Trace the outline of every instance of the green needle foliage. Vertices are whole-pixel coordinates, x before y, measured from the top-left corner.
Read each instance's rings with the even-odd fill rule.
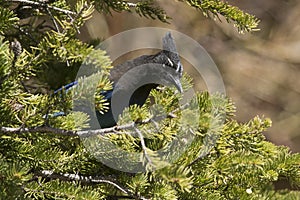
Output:
[[[211,14],[216,18],[220,19],[219,16],[223,16],[227,21],[228,22],[233,22],[234,24],[238,29],[238,31],[242,33],[246,31],[248,32],[252,31],[256,31],[260,29],[257,29],[257,28],[259,21],[255,16],[249,14],[244,12],[238,8],[234,6],[230,5],[226,2],[217,0],[185,0],[186,3],[195,8],[202,10],[205,16],[209,16],[209,14]]]
[[[142,107],[132,106],[124,111],[117,127],[113,129],[101,129],[94,135],[84,131],[89,125],[89,115],[83,111],[72,111],[73,102],[89,96],[95,100],[95,107],[101,112],[107,112],[108,104],[101,92],[112,89],[112,84],[108,78],[112,63],[105,52],[81,41],[76,37],[81,26],[91,17],[95,8],[101,12],[119,11],[134,12],[141,16],[168,22],[169,17],[156,1],[136,1],[132,3],[127,1],[103,0],[70,2],[62,0],[56,1],[0,0],[0,148],[0,199],[231,199],[299,199],[300,192],[296,190],[300,185],[300,155],[291,153],[287,147],[274,145],[266,140],[262,133],[272,125],[270,119],[256,117],[247,123],[239,123],[233,119],[235,108],[231,100],[220,95],[206,92],[197,93],[186,105],[179,109],[179,101],[182,97],[172,88],[162,87],[151,92],[151,96]],[[254,31],[257,27],[258,19],[222,1],[204,1],[184,1],[191,6],[201,10],[207,15],[222,16],[229,22],[233,22],[239,31]],[[137,173],[130,173],[113,169],[105,165],[97,158],[116,159],[117,155],[109,144],[137,155],[132,157],[123,157],[120,153],[119,158],[130,167],[142,166],[146,171]],[[66,88],[54,95],[53,90],[74,80],[80,66],[84,66],[88,72],[98,72],[87,78],[80,78],[77,85],[68,93]],[[285,179],[292,189],[276,190],[274,182]],[[192,79],[185,74],[182,80],[184,91],[192,87]],[[64,111],[64,115],[55,116],[55,113]],[[96,94],[89,94],[96,90]]]

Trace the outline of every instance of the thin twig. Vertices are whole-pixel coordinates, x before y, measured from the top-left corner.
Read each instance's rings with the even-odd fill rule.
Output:
[[[20,134],[25,133],[51,133],[59,135],[68,136],[77,136],[76,131],[72,131],[60,129],[54,128],[47,126],[38,126],[40,127],[30,128],[18,128],[4,127],[0,127],[0,132],[9,133],[16,133]]]
[[[140,139],[143,152],[146,159],[149,164],[154,167],[154,166],[151,159],[148,154],[147,152],[147,148],[145,144],[144,138],[140,130],[135,126],[133,127],[136,132],[138,135]]]
[[[135,123],[133,121],[132,123],[119,126],[116,126],[108,128],[92,130],[80,131],[65,130],[63,129],[55,128],[47,126],[41,126],[33,128],[23,128],[17,127],[19,128],[4,127],[0,127],[0,132],[7,133],[16,133],[20,134],[25,133],[50,133],[65,136],[73,136],[88,137],[96,135],[100,135],[104,136],[109,133],[122,134],[122,133],[117,131],[128,129],[132,129],[133,128]],[[148,123],[146,121],[142,123]]]
[[[25,133],[50,133],[65,136],[73,136],[88,137],[97,135],[101,135],[104,136],[108,134],[122,134],[124,133],[120,132],[121,130],[134,129],[136,125],[137,124],[141,125],[142,124],[147,124],[152,122],[154,120],[151,118],[145,120],[137,122],[134,122],[118,126],[111,127],[107,128],[91,130],[77,131],[67,130],[56,128],[55,128],[48,126],[42,126],[31,128],[26,128],[20,127],[16,128],[8,127],[0,127],[0,132],[7,133],[16,133],[20,134]],[[177,117],[176,116],[172,114],[168,114],[168,117],[171,118]]]
[[[70,14],[74,14],[72,15],[76,14],[75,12],[67,10],[53,6],[51,6],[41,2],[37,2],[28,0],[7,0],[7,2],[12,2],[23,3],[33,5],[35,5],[48,8],[64,13],[69,15]]]
[[[146,200],[146,198],[132,194],[128,189],[124,187],[117,183],[116,182],[115,180],[108,180],[112,178],[110,178],[97,176],[85,176],[76,174],[62,173],[54,173],[53,171],[49,170],[44,170],[35,174],[37,175],[35,176],[41,176],[45,178],[56,179],[58,179],[64,181],[79,181],[85,183],[105,183],[109,184],[113,186],[122,192],[132,197],[141,199]]]
[[[40,176],[46,177],[48,178],[59,179],[65,181],[79,181],[87,183],[107,183],[112,185],[121,191],[126,194],[128,194],[128,190],[122,187],[116,183],[110,180],[107,180],[102,177],[84,176],[76,174],[62,173],[55,173],[52,171],[48,170],[44,170],[37,174]]]
[[[73,25],[79,35],[80,33],[80,29],[79,31],[78,27],[74,26],[74,21],[79,18],[79,15],[80,17],[83,12],[85,8],[86,10],[87,6],[86,3],[80,10],[74,18],[71,18],[70,24],[71,23]]]
[[[159,125],[155,120],[151,119],[150,121],[153,123],[156,130],[158,133],[160,130]]]
[[[52,20],[54,25],[55,26],[58,33],[60,33],[60,30],[58,25],[56,21],[49,8],[47,7],[46,9]]]

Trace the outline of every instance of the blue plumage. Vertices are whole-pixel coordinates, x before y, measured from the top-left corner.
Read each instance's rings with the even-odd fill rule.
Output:
[[[182,93],[182,87],[180,81],[183,69],[176,48],[175,43],[170,33],[167,33],[163,39],[163,50],[153,55],[144,55],[116,66],[111,70],[110,79],[114,82],[114,86],[113,90],[100,92],[110,104],[115,106],[103,114],[96,110],[97,118],[101,128],[111,127],[117,124],[113,116],[117,116],[122,113],[125,107],[136,104],[142,106],[148,97],[151,90],[156,88],[159,84],[166,85],[174,85]],[[76,85],[79,82],[75,81],[61,88],[57,89],[54,93],[58,93],[64,89],[67,91]],[[130,75],[128,79],[122,79],[126,73]],[[131,94],[129,99],[126,103],[126,95]],[[113,104],[112,99],[116,99],[117,103]],[[148,83],[144,82],[148,80]]]

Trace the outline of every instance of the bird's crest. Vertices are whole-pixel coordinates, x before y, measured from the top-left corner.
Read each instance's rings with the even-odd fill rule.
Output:
[[[164,52],[167,56],[167,65],[168,65],[176,69],[176,73],[177,71],[180,75],[181,77],[183,69],[182,66],[180,62],[180,58],[178,53],[176,47],[174,39],[171,34],[170,32],[167,32],[165,36],[164,36],[162,40],[163,44],[163,50]]]
[[[177,51],[176,47],[175,42],[170,32],[167,32],[165,36],[164,36],[162,40],[163,42],[163,50],[165,50],[171,52],[179,54],[177,52]]]

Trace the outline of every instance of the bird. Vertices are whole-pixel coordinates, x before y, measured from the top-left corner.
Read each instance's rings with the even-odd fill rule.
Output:
[[[108,102],[110,106],[107,112],[102,113],[95,109],[97,119],[101,128],[106,128],[115,126],[118,120],[118,116],[122,113],[125,108],[134,105],[143,106],[149,96],[151,90],[155,89],[160,85],[175,86],[180,93],[184,92],[180,81],[183,71],[183,67],[180,61],[180,57],[177,51],[174,39],[169,31],[168,31],[162,39],[162,49],[158,53],[150,55],[143,55],[131,60],[129,60],[116,66],[111,69],[109,78],[113,83],[113,90],[105,91],[101,93]],[[78,83],[76,81],[67,85],[63,88],[68,90]],[[54,92],[55,93],[62,90],[62,87]]]

